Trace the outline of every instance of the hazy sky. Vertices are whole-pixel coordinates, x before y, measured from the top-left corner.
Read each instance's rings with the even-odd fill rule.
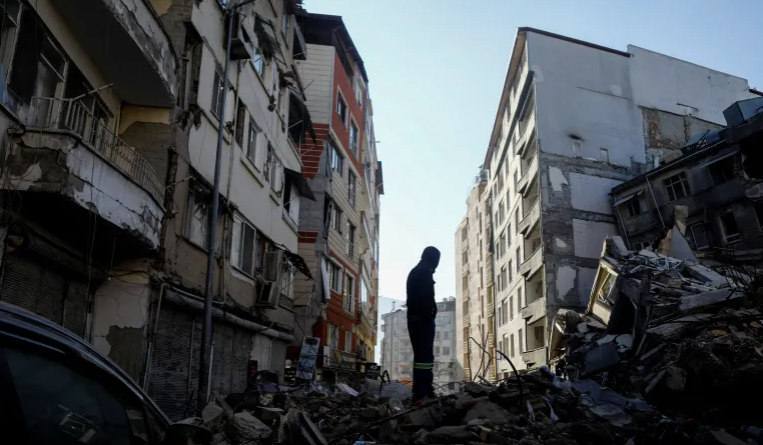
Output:
[[[763,1],[662,0],[635,1],[448,0],[304,0],[308,12],[341,15],[366,66],[374,112],[379,158],[383,162],[385,195],[381,203],[380,296],[405,299],[405,278],[427,244],[436,246],[444,253],[435,277],[437,299],[456,294],[454,236],[456,227],[465,213],[465,199],[485,155],[517,27],[530,26],[625,51],[628,43],[748,79],[751,86],[763,90],[763,61],[759,58],[763,38],[759,29],[763,8]]]

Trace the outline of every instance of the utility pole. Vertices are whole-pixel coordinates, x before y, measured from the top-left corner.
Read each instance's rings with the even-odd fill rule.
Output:
[[[212,303],[215,263],[217,219],[219,211],[219,203],[221,163],[225,126],[225,115],[229,70],[233,25],[233,17],[237,10],[246,5],[254,2],[256,0],[244,0],[236,4],[228,4],[224,11],[227,21],[226,49],[223,78],[222,83],[220,120],[218,130],[213,187],[212,205],[210,210],[207,231],[207,241],[208,253],[205,286],[204,319],[203,319],[200,357],[199,364],[199,382],[197,398],[197,408],[200,412],[207,403],[207,395],[209,391],[210,369],[210,363],[212,343]]]

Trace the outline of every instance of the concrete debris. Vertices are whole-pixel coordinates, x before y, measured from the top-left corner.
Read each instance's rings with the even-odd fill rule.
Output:
[[[659,443],[763,443],[763,438],[749,432],[763,432],[760,419],[744,400],[754,403],[763,396],[763,290],[758,283],[763,283],[763,272],[746,267],[743,274],[730,263],[713,269],[689,260],[667,256],[647,250],[624,253],[618,236],[605,240],[600,266],[587,309],[583,314],[561,309],[554,320],[551,342],[551,361],[574,388],[585,396],[581,403],[589,407],[591,413],[617,427],[625,428],[638,420],[632,409],[654,407],[665,417],[650,429],[666,428]],[[674,242],[682,234],[674,229]],[[652,443],[629,439],[628,443]],[[594,385],[608,386],[603,392]]]

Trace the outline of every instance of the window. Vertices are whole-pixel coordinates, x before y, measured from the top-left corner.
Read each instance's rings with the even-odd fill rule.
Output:
[[[284,11],[282,14],[281,32],[284,39],[285,40],[287,40],[287,34],[289,22],[289,15]]]
[[[329,279],[331,287],[331,290],[340,293],[342,292],[342,285],[343,273],[341,268],[335,264],[329,261]]]
[[[503,347],[502,352],[507,356],[509,356],[509,344],[507,336],[504,333],[503,338]]]
[[[349,258],[354,259],[355,255],[355,243],[356,231],[357,231],[356,227],[348,221],[347,224],[347,253]]]
[[[254,120],[250,118],[249,123],[249,131],[246,152],[247,157],[253,162],[255,162],[256,156],[258,137],[261,131],[257,126],[254,121]]]
[[[690,195],[690,190],[686,174],[683,172],[668,178],[663,181],[667,192],[669,202],[678,200]]]
[[[447,331],[446,330],[443,334],[443,338],[444,340],[448,340],[449,338],[449,332]]]
[[[362,81],[358,78],[356,78],[355,87],[355,94],[356,100],[358,104],[362,109],[363,103],[364,90],[363,86]]]
[[[254,258],[256,232],[254,228],[245,221],[238,214],[234,217],[231,240],[231,264],[238,269],[248,275],[252,275],[256,266]]]
[[[222,103],[224,95],[223,86],[223,75],[219,67],[216,67],[214,75],[212,97],[211,109],[212,113],[222,121],[224,117],[222,107]]]
[[[733,242],[739,240],[741,237],[734,215],[730,211],[720,216],[720,220],[722,229],[727,243]]]
[[[352,351],[352,333],[350,332],[345,332],[345,337],[344,348],[345,352],[351,353]]]
[[[520,217],[519,219],[519,208],[517,208],[517,210],[515,212],[515,236],[518,232],[517,231],[518,229]]]
[[[518,270],[518,268],[521,262],[521,252],[519,247],[517,247],[516,252],[516,266]]]
[[[185,225],[185,236],[193,243],[205,249],[208,247],[207,233],[207,229],[210,207],[205,193],[198,189],[190,188],[188,196]]]
[[[506,284],[506,283],[502,281],[505,279],[506,275],[506,266],[503,266],[501,269],[500,276],[501,280],[500,282],[499,291],[502,291]]]
[[[572,147],[573,157],[582,157],[583,153],[582,151],[583,147],[582,141],[580,140],[573,140],[572,143]]]
[[[328,328],[329,344],[331,349],[339,349],[339,330],[338,326],[333,325],[329,323]]]
[[[358,147],[359,131],[357,126],[351,119],[350,124],[350,130],[349,134],[350,138],[350,149],[353,154],[357,157],[358,153]]]
[[[694,250],[699,250],[704,249],[709,247],[709,241],[706,232],[705,228],[704,223],[697,223],[690,226],[687,232],[688,237],[693,246]]]
[[[515,339],[514,334],[511,334],[510,337],[510,356],[513,357],[515,356]]]
[[[11,379],[20,401],[20,407],[27,424],[27,438],[30,443],[109,443],[113,444],[160,443],[153,430],[150,434],[145,417],[144,407],[127,394],[115,393],[118,386],[107,380],[100,381],[95,379],[98,375],[86,368],[84,363],[74,369],[48,355],[37,354],[30,351],[4,348]]]
[[[342,233],[343,229],[342,222],[342,216],[343,212],[335,202],[333,205],[331,218],[332,226],[337,232]]]
[[[521,312],[522,304],[522,296],[523,292],[521,287],[518,287],[517,290],[517,312],[518,314]]]
[[[514,316],[514,299],[515,298],[511,297],[509,299],[509,320],[513,320]]]
[[[337,113],[341,119],[343,126],[347,127],[347,106],[341,94],[342,93],[338,93],[337,98]]]
[[[523,338],[523,329],[520,328],[518,331],[518,348],[520,355],[523,351],[524,353],[524,348],[523,343],[524,345]]]
[[[535,326],[533,329],[536,345],[537,349],[543,346],[545,346],[545,338],[544,327],[542,326]]]
[[[505,300],[502,304],[502,308],[503,314],[504,324],[508,322],[509,321],[508,314],[508,306],[506,303],[506,301]]]
[[[336,147],[332,142],[331,147],[331,166],[332,170],[336,171],[340,177],[343,176],[343,158]]]
[[[445,356],[449,356],[450,354],[450,347],[443,347],[442,351],[442,355]]]
[[[345,312],[351,315],[353,315],[355,311],[354,290],[354,277],[349,274],[350,273],[345,273],[345,281],[346,285],[345,290],[343,301],[344,307]]]
[[[239,101],[237,108],[235,128],[235,139],[239,146],[243,146],[244,126],[245,124],[246,108],[243,103]]]
[[[646,211],[645,204],[641,196],[636,196],[629,200],[626,205],[627,213],[630,218],[643,214]]]
[[[507,268],[508,276],[508,281],[509,283],[513,281],[513,273],[512,262],[513,261],[509,260]]]
[[[733,179],[735,163],[733,155],[715,162],[707,167],[714,185],[719,185]]]
[[[266,64],[263,54],[258,45],[255,48],[255,54],[252,60],[252,64],[255,71],[260,78],[264,80]]]
[[[348,171],[348,199],[351,205],[354,209],[356,206],[357,179],[353,171]]]
[[[435,355],[439,355],[440,353],[440,348],[439,346],[435,346],[434,349],[434,353]]]
[[[511,244],[511,225],[510,223],[507,227],[506,231],[507,235],[506,250],[507,250],[510,248]]]
[[[499,341],[498,344],[498,351],[503,351],[503,341]],[[501,354],[496,354],[499,361],[500,360],[503,358],[499,355]]]
[[[436,332],[435,335],[435,340],[438,340],[438,342],[441,338],[441,334],[440,332]]]

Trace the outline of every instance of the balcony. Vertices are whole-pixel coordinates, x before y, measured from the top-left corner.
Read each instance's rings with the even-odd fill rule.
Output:
[[[525,235],[533,228],[538,222],[540,218],[540,199],[538,198],[535,203],[530,210],[529,213],[525,212],[525,216],[520,222],[517,228],[518,233]]]
[[[470,325],[470,317],[469,315],[465,315],[462,320],[463,322],[463,327],[469,327]]]
[[[464,288],[462,291],[462,299],[465,301],[469,299],[470,297],[470,292],[468,287],[464,287]]]
[[[548,347],[544,346],[539,348],[528,351],[522,353],[522,358],[523,360],[529,368],[537,368],[544,364],[546,364],[547,360],[547,348]]]
[[[531,185],[536,177],[538,172],[538,163],[534,158],[533,160],[517,183],[517,189],[518,193],[523,194],[527,191],[529,185]]]
[[[522,275],[526,277],[535,274],[542,267],[543,263],[543,250],[540,246],[533,254],[520,265],[519,272]]]
[[[494,315],[494,304],[493,302],[489,302],[487,305],[487,316],[489,317]]]
[[[114,85],[114,91],[123,100],[132,104],[167,108],[174,105],[174,93],[177,89],[176,69],[178,56],[162,23],[148,0],[50,0],[52,5],[67,25],[67,30],[91,57],[105,79],[109,79]]]
[[[5,173],[17,191],[26,191],[40,196],[44,194],[54,200],[62,195],[70,202],[105,219],[113,225],[112,230],[137,238],[148,247],[154,249],[159,245],[160,222],[164,214],[162,206],[164,190],[163,183],[147,161],[111,131],[105,123],[94,115],[80,102],[50,98],[34,98],[30,107],[20,115],[30,131],[18,132],[16,140],[16,148]],[[26,171],[15,171],[14,165],[26,165]]]
[[[487,265],[485,272],[485,283],[486,287],[488,287],[492,285],[494,281],[494,276],[492,266],[490,262]]]
[[[521,313],[522,318],[525,319],[528,324],[533,323],[541,318],[546,315],[546,298],[539,298],[526,306],[522,308]]]

